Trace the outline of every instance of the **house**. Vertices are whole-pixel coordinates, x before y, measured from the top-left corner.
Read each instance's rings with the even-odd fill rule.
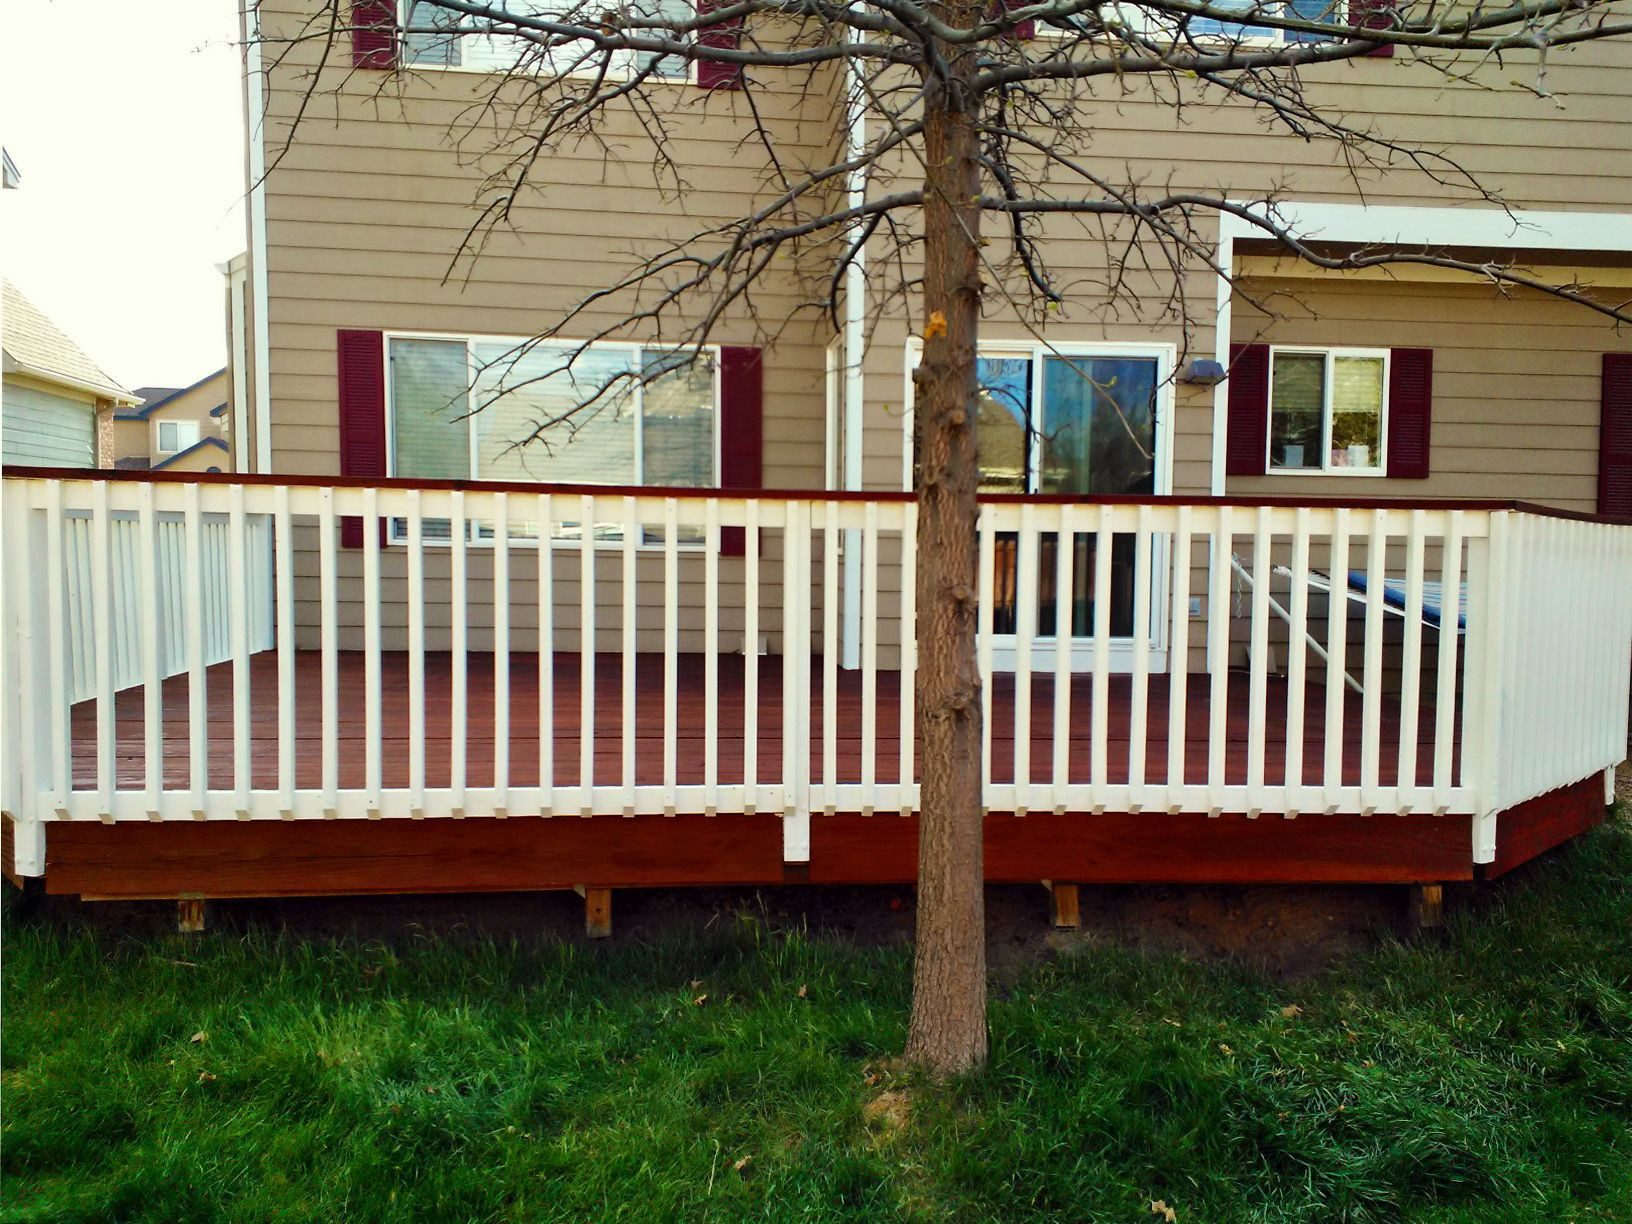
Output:
[[[10,282],[4,283],[3,336],[3,391],[0,395],[0,461],[8,466],[24,464],[87,468],[111,464],[113,414],[138,400],[111,377]]]
[[[239,476],[123,473],[85,486],[41,474],[8,480],[6,492],[53,576],[22,607],[17,694],[41,696],[10,782],[14,871],[79,896],[217,896],[742,883],[911,881],[916,870],[915,570],[909,322],[850,282],[837,335],[826,314],[780,317],[773,347],[745,313],[724,315],[705,360],[610,404],[566,438],[516,447],[535,421],[575,401],[550,344],[504,359],[642,248],[738,210],[767,186],[746,158],[751,117],[737,81],[676,71],[674,148],[704,192],[668,194],[636,115],[612,111],[597,143],[558,154],[476,263],[447,276],[491,161],[453,144],[448,129],[489,89],[504,41],[397,39],[390,5],[367,4],[349,61],[294,38],[271,66],[249,45],[250,161],[249,251],[231,268]],[[981,606],[987,878],[1008,881],[1378,881],[1424,886],[1497,875],[1603,819],[1608,771],[1624,757],[1632,640],[1632,422],[1632,338],[1582,307],[1425,268],[1338,275],[1281,260],[1240,218],[1223,219],[1212,266],[1182,269],[1190,330],[1160,308],[1108,310],[1105,245],[1041,221],[1073,296],[1037,331],[995,302],[983,327]],[[1464,150],[1466,167],[1513,203],[1520,220],[1403,165],[1364,181],[1365,204],[1323,148],[1216,110],[1117,98],[1095,137],[1105,163],[1219,185],[1244,202],[1279,186],[1294,230],[1340,250],[1381,245],[1519,258],[1624,299],[1632,250],[1632,131],[1623,103],[1632,45],[1621,39],[1554,52],[1547,79],[1570,107],[1495,83],[1448,108],[1443,76],[1402,54],[1305,69],[1306,87],[1344,113]],[[825,160],[842,81],[758,94],[790,160]],[[590,347],[582,367],[599,380],[669,360],[658,336],[638,332]],[[127,636],[76,653],[78,609],[160,607],[181,615],[113,617]],[[307,0],[273,0],[260,9],[269,38],[301,28]],[[281,148],[312,72],[335,97]],[[769,274],[760,299],[785,310],[805,295],[795,267]],[[580,340],[617,316],[586,314]]]
[[[114,414],[115,467],[142,470],[174,470],[196,472],[232,471],[228,438],[230,387],[228,369],[224,367],[185,387],[137,387],[140,403]]]

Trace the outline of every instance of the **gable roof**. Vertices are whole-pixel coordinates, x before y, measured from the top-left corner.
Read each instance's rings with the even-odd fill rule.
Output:
[[[136,394],[141,400],[137,407],[116,414],[117,420],[145,420],[169,402],[225,374],[227,367],[222,367],[183,387],[148,387],[138,388]]]
[[[221,438],[207,437],[183,450],[151,466],[151,470],[160,470],[205,447],[213,446],[228,453],[228,446]]]
[[[125,404],[136,404],[138,398],[115,381],[10,282],[3,285],[3,333],[0,338],[6,369],[65,385]]]

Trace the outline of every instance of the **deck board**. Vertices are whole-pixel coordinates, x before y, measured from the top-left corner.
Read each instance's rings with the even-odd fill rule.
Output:
[[[509,656],[510,784],[524,787],[538,784],[538,656],[516,653]],[[602,786],[622,783],[622,656],[594,655],[594,781]],[[317,788],[321,782],[321,655],[313,650],[296,654],[293,726],[297,788]],[[382,654],[382,784],[389,789],[409,784],[408,660],[405,653]],[[636,655],[636,784],[662,783],[664,659],[660,654]],[[277,787],[277,656],[268,651],[250,658],[252,788]],[[494,656],[467,656],[467,785],[481,787],[493,784]],[[577,785],[580,758],[581,656],[559,652],[554,658],[554,784]],[[434,789],[450,782],[452,657],[445,652],[427,654],[425,672],[426,784]],[[352,789],[364,785],[364,655],[342,651],[339,661],[339,786]],[[704,781],[704,662],[701,655],[678,656],[678,783]],[[719,782],[728,786],[742,781],[745,660],[733,654],[719,658]],[[221,663],[206,672],[208,773],[211,788],[232,787],[233,667]],[[782,658],[766,656],[759,663],[758,781],[775,784],[782,768]],[[115,696],[116,784],[120,790],[144,786],[144,695],[140,686]],[[862,674],[839,672],[835,727],[838,783],[859,783],[862,771]],[[188,785],[188,676],[163,681],[164,785],[171,790]],[[881,670],[876,684],[876,779],[886,785],[899,780],[900,674]],[[1210,682],[1205,674],[1189,675],[1185,716],[1185,783],[1207,781]],[[1248,676],[1234,673],[1227,678],[1226,784],[1247,782]],[[1037,673],[1031,691],[1031,773],[1033,782],[1049,782],[1052,763],[1054,677]],[[1109,783],[1127,782],[1132,703],[1131,679],[1123,674],[1109,680]],[[1014,677],[1000,674],[993,685],[993,782],[1012,781],[1015,737]],[[1149,679],[1145,777],[1160,781],[1167,771],[1170,679],[1160,674]],[[1070,780],[1089,779],[1092,717],[1092,677],[1078,674],[1070,684]],[[1266,699],[1266,785],[1279,785],[1285,774],[1288,684],[1271,676]],[[73,777],[75,789],[95,787],[95,703],[87,701],[72,708]],[[1310,684],[1305,694],[1305,779],[1318,778],[1325,749],[1325,688]],[[1393,786],[1397,775],[1400,714],[1398,694],[1383,697],[1378,783]],[[1351,786],[1360,782],[1362,725],[1360,697],[1347,692],[1343,729],[1343,780]],[[1425,699],[1417,723],[1417,783],[1430,783],[1435,710]],[[822,695],[818,684],[807,713],[812,722],[811,779],[823,782]]]

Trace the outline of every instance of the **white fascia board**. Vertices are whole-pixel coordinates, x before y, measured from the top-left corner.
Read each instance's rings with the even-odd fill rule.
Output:
[[[1300,240],[1374,245],[1488,247],[1559,251],[1632,251],[1632,212],[1506,210],[1489,208],[1290,202],[1272,204],[1236,200],[1235,205],[1255,216],[1271,217]],[[1229,213],[1220,214],[1221,238],[1272,238],[1247,218]]]

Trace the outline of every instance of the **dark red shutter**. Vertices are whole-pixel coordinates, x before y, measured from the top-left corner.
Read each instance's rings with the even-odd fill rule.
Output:
[[[763,487],[762,462],[763,440],[763,368],[759,348],[740,346],[722,346],[720,353],[721,402],[720,485],[722,489],[758,490]],[[723,528],[721,536],[721,555],[740,556],[745,553],[745,531],[741,528]]]
[[[1385,30],[1391,28],[1392,23],[1390,14],[1391,0],[1349,0],[1348,24],[1356,28]],[[1395,45],[1389,43],[1377,45],[1364,53],[1369,57],[1392,57],[1395,53]]]
[[[1392,478],[1425,479],[1430,475],[1430,455],[1433,351],[1429,349],[1396,349],[1391,350],[1388,398],[1386,475]]]
[[[340,439],[340,475],[350,478],[376,480],[386,476],[386,447],[384,397],[384,340],[381,331],[343,329],[337,332],[338,411]],[[362,520],[355,517],[342,518],[341,542],[344,547],[357,548],[363,545]],[[381,539],[385,542],[385,521],[381,519]]]
[[[1604,517],[1632,523],[1632,353],[1604,354],[1603,362],[1598,497],[1598,514]]]
[[[697,61],[697,83],[700,88],[712,90],[716,89],[737,90],[743,88],[744,70],[741,64]],[[743,23],[741,16],[701,31],[697,37],[698,46],[734,50],[740,47]],[[697,11],[700,16],[706,16],[712,9],[723,6],[729,0],[699,0]]]
[[[1017,24],[1012,28],[1011,37],[1024,40],[1035,37],[1036,22],[1028,20]],[[1003,0],[1003,6],[1005,11],[1021,8],[1037,1],[1035,0]]]
[[[395,4],[388,0],[354,0],[351,9],[352,45],[352,58],[355,68],[390,70],[395,67],[396,31]]]
[[[1227,381],[1228,424],[1226,443],[1226,474],[1232,476],[1263,475],[1267,469],[1268,430],[1270,399],[1269,374],[1269,346],[1261,344],[1237,345],[1231,347],[1231,363]]]

